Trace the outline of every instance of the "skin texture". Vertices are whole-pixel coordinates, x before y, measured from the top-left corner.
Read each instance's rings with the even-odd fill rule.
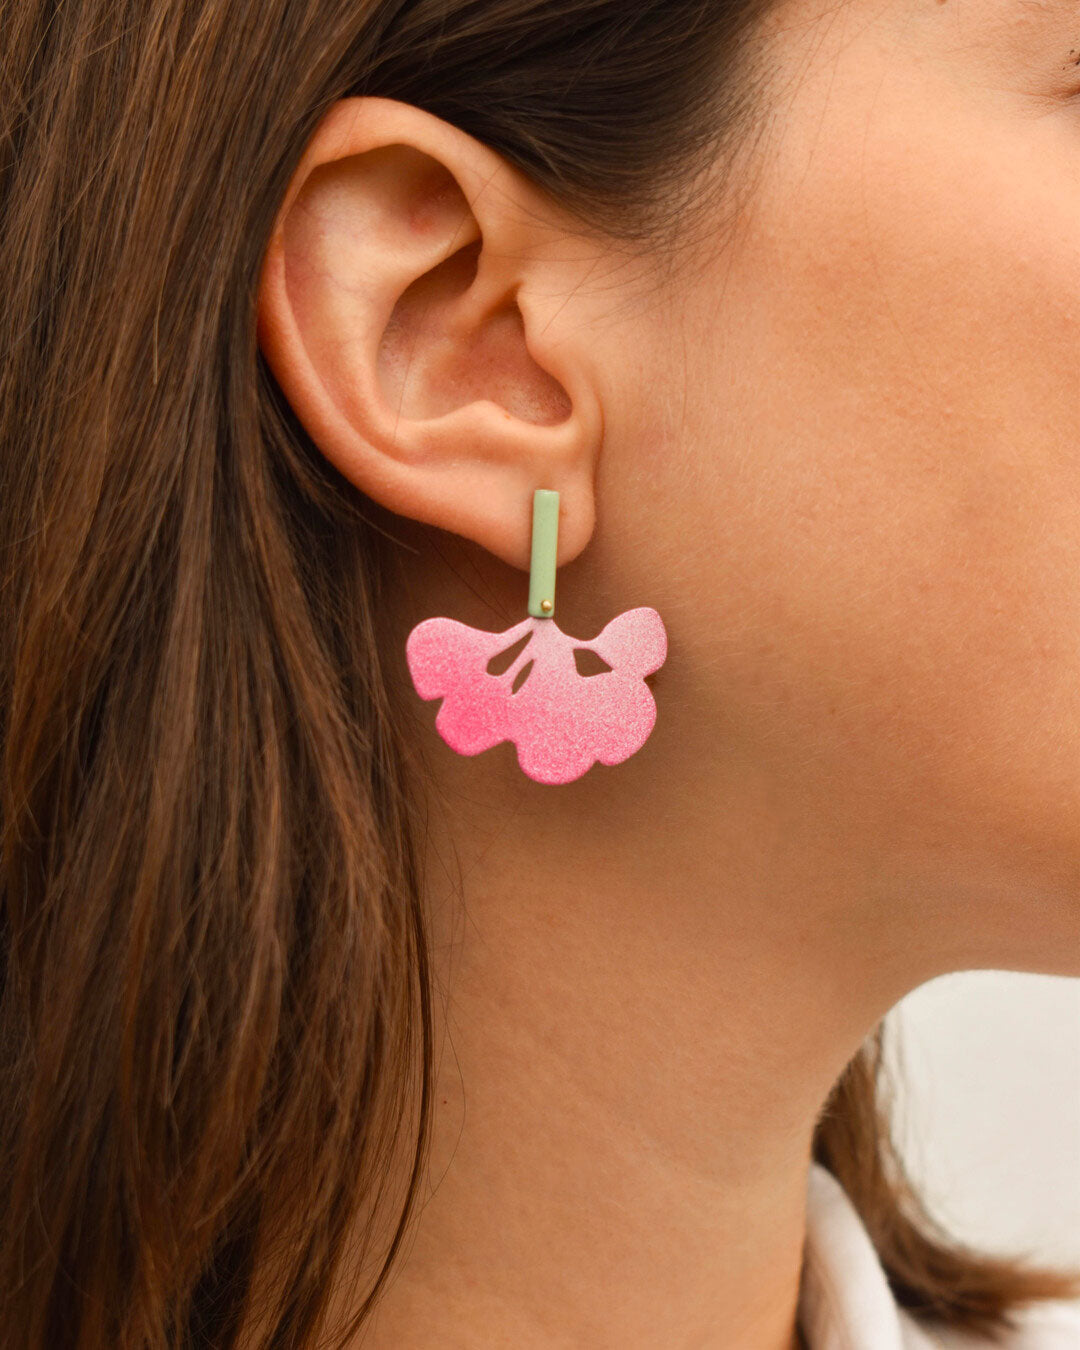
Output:
[[[284,201],[260,287],[260,342],[280,383],[321,450],[358,487],[400,515],[404,582],[395,612],[381,617],[408,705],[404,639],[415,622],[440,613],[492,631],[524,617],[532,489],[561,491],[559,620],[584,638],[633,605],[655,606],[669,633],[668,663],[650,680],[660,712],[651,739],[631,761],[558,788],[525,779],[508,744],[466,760],[435,736],[435,705],[417,705],[409,733],[433,791],[427,874],[435,939],[440,1066],[430,1200],[366,1346],[681,1346],[792,1350],[811,1129],[830,1086],[869,1030],[907,991],[945,971],[990,967],[1080,976],[1080,480],[1076,451],[1080,330],[1080,21],[1073,5],[1014,0],[793,2],[775,9],[767,21],[768,117],[753,152],[753,188],[735,211],[696,221],[674,259],[588,237],[490,149],[421,111],[383,100],[343,101],[323,119]]]

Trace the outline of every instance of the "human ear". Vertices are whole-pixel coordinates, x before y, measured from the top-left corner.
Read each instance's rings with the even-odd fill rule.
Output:
[[[393,511],[472,539],[512,566],[528,567],[533,490],[554,488],[561,496],[558,564],[572,560],[586,544],[594,524],[594,473],[604,428],[596,374],[590,362],[588,329],[572,300],[595,260],[596,243],[583,240],[545,196],[494,150],[431,114],[395,100],[368,97],[341,99],[327,112],[305,149],[276,218],[259,281],[258,340],[276,380],[315,444],[344,476],[373,499]]]

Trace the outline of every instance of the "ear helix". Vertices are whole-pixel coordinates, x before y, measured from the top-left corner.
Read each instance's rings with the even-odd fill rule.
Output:
[[[457,753],[471,757],[508,739],[515,744],[520,769],[535,782],[552,785],[569,783],[583,776],[597,762],[611,766],[632,757],[648,739],[656,720],[656,703],[644,677],[662,667],[667,655],[667,633],[656,610],[640,606],[615,617],[592,642],[571,638],[553,622],[560,494],[547,488],[534,491],[528,617],[509,629],[495,634],[441,616],[424,620],[409,633],[405,655],[416,691],[423,700],[443,699],[435,724],[441,738]],[[588,677],[578,673],[574,650],[595,652],[610,669]],[[523,644],[511,663],[496,674],[488,669],[495,655],[517,644]]]

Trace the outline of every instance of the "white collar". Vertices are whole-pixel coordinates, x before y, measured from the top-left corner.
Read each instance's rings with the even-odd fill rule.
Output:
[[[875,1247],[854,1204],[835,1177],[822,1165],[812,1160],[808,1179],[807,1202],[807,1228],[797,1316],[810,1350],[929,1350],[942,1343],[923,1330],[896,1302]]]

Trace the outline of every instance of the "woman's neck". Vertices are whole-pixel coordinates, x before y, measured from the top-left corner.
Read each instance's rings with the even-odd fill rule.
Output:
[[[834,1080],[894,997],[869,984],[871,936],[806,919],[818,903],[809,871],[801,895],[744,815],[740,830],[701,834],[693,793],[661,809],[629,821],[612,777],[577,786],[575,799],[513,779],[501,750],[471,761],[445,755],[426,861],[436,976],[436,1082],[433,1151],[418,1224],[363,1347],[614,1346],[696,1345],[735,1350],[794,1350],[805,1219],[805,1187],[815,1120]]]

